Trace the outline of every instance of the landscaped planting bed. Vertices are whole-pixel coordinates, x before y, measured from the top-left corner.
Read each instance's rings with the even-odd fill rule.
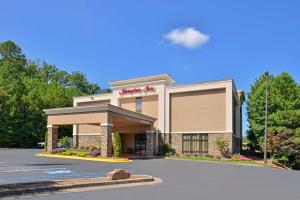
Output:
[[[55,149],[51,151],[51,154],[63,155],[70,156],[87,157],[96,157],[101,156],[101,154],[100,150],[94,147],[83,147],[79,148],[71,148],[67,149],[65,148],[61,148]]]
[[[193,160],[206,161],[207,161],[223,163],[239,164],[252,165],[263,165],[263,163],[259,162],[256,161],[241,155],[234,155],[230,158],[226,158],[217,156],[208,155],[204,156],[190,155],[175,155],[168,157],[172,159]]]

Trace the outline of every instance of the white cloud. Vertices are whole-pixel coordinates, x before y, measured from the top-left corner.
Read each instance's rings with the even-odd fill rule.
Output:
[[[165,39],[169,40],[173,44],[181,45],[188,48],[195,48],[199,47],[205,43],[208,42],[209,38],[209,35],[207,35],[199,31],[192,27],[187,27],[189,28],[180,28],[172,30],[172,31],[165,35]]]

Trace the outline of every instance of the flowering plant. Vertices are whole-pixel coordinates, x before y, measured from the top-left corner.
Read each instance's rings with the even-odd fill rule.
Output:
[[[252,159],[246,157],[241,155],[235,154],[231,157],[231,160],[240,161],[251,161]]]

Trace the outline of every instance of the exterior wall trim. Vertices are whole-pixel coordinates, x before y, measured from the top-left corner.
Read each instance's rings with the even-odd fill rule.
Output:
[[[147,130],[146,133],[155,133],[157,131],[151,130]]]
[[[75,136],[73,135],[77,136],[99,136],[102,134],[100,133],[83,133],[81,134],[76,134],[78,135],[74,134],[72,135]]]
[[[124,80],[120,80],[108,82],[111,86],[115,88],[119,86],[129,85],[137,83],[151,82],[154,81],[160,81],[162,80],[170,84],[174,83],[175,81],[170,75],[166,74],[157,74],[159,75],[155,75],[143,77],[133,78]]]
[[[101,123],[100,126],[108,126],[113,127],[113,124],[111,123]]]
[[[85,102],[87,99],[92,100],[107,100],[111,98],[112,94],[113,93],[104,93],[102,94],[96,94],[83,96],[73,97],[74,101],[76,101],[81,102],[81,101]]]
[[[201,86],[201,87],[210,89],[211,87],[211,86],[215,85],[217,87],[213,87],[214,89],[223,87],[221,85],[225,83],[225,84],[228,83],[232,82],[232,79],[225,79],[223,80],[211,81],[196,83],[189,84],[185,84],[170,86],[168,88],[169,91],[173,93],[178,91],[175,90],[183,88],[184,89],[185,89],[189,87],[194,87]],[[174,90],[176,91],[171,91]]]
[[[55,125],[49,124],[51,125],[47,125],[47,128],[56,128],[60,127]]]
[[[232,133],[232,131],[204,131],[198,130],[200,131],[182,131],[170,132],[171,134],[174,133],[174,134],[181,133],[183,134],[188,133],[205,133],[212,134],[216,133],[214,134],[225,133]]]

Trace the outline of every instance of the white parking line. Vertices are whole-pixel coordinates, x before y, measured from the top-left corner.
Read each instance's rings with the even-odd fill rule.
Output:
[[[40,171],[55,170],[64,170],[67,168],[48,168],[44,169],[46,168],[40,169],[42,168],[38,168],[36,169],[18,169],[14,170],[0,171],[0,173],[7,173],[20,172],[35,171]]]

